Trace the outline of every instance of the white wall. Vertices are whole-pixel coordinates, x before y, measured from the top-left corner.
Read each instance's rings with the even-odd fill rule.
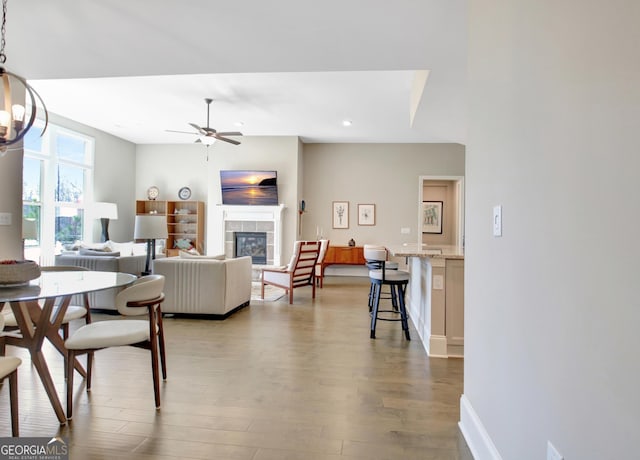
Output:
[[[94,201],[112,202],[118,204],[118,219],[109,221],[109,236],[114,241],[123,242],[132,240],[135,210],[134,194],[136,177],[135,173],[136,167],[135,156],[136,148],[134,144],[101,131],[66,118],[50,113],[50,122],[86,135],[95,138],[94,197]],[[93,227],[92,233],[94,242],[100,241],[101,231],[101,221],[97,219],[90,223]]]
[[[322,227],[324,236],[330,239],[332,245],[346,245],[351,237],[360,245],[367,243],[380,243],[389,245],[407,242],[418,242],[421,237],[421,229],[416,228],[420,211],[419,196],[420,175],[464,176],[465,150],[461,144],[305,144],[304,149],[304,195],[307,211],[302,217],[302,238],[315,239],[317,227]],[[332,229],[332,201],[349,201],[349,229]],[[358,226],[357,204],[376,204],[376,226]],[[411,229],[409,234],[400,234],[402,226]]]
[[[223,253],[219,206],[221,200],[219,171],[226,169],[244,169],[277,170],[279,201],[286,206],[283,216],[284,242],[284,260],[288,260],[296,235],[296,214],[298,195],[299,142],[297,137],[246,137],[241,138],[241,145],[236,146],[219,141],[209,148],[199,144],[159,145],[138,145],[137,153],[136,199],[146,199],[146,191],[149,186],[156,185],[160,190],[160,200],[176,200],[178,190],[183,186],[189,186],[192,191],[192,200],[205,201],[206,225],[206,253]]]
[[[639,247],[636,243],[640,221],[638,133],[640,116],[640,60],[638,56],[640,12],[637,2],[618,0],[602,2],[531,0],[471,0],[470,5],[470,127],[466,165],[465,382],[461,418],[469,439],[476,443],[477,459],[491,458],[491,443],[503,459],[537,460],[546,458],[546,442],[550,439],[565,459],[595,460],[638,457],[636,436],[640,429],[640,358],[638,275]],[[492,206],[503,205],[503,238],[491,236]]]

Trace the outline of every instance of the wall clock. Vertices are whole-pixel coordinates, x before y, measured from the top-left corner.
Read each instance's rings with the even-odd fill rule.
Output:
[[[191,196],[191,191],[189,187],[183,187],[179,190],[178,194],[179,198],[183,200],[188,200]]]
[[[148,188],[147,192],[147,196],[149,200],[155,200],[158,198],[159,194],[159,190],[157,186],[152,186]]]

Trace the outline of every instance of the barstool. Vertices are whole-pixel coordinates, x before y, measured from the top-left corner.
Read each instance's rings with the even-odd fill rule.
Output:
[[[405,295],[410,276],[408,272],[397,270],[390,270],[386,269],[386,263],[387,253],[386,248],[370,248],[363,248],[364,257],[368,264],[379,264],[380,268],[369,270],[369,276],[371,283],[370,294],[372,290],[372,297],[370,297],[371,323],[371,327],[370,338],[375,339],[375,333],[377,320],[390,321],[400,321],[407,340],[410,340],[410,336],[405,303]],[[383,285],[390,287],[390,295],[392,303],[392,309],[386,310],[380,310],[379,307]],[[379,313],[389,313],[400,316],[391,318],[385,317],[378,317]]]
[[[387,260],[388,256],[386,247],[378,245],[364,244],[363,247],[363,254],[369,253],[372,256],[378,256],[382,255],[382,252],[375,253],[371,251],[377,250],[384,251],[384,260],[378,260],[368,259],[365,255],[366,265],[369,270],[378,270],[382,268],[382,264],[384,261],[384,268],[388,270],[398,270],[398,262],[392,262]],[[391,289],[389,292],[380,292],[380,299],[391,299],[394,308],[397,312],[397,305]],[[373,298],[375,283],[371,282],[368,300],[369,311],[372,312],[373,302]]]

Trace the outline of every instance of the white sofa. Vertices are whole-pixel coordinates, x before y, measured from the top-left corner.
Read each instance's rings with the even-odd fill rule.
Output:
[[[178,256],[156,260],[153,265],[153,273],[165,275],[165,284],[164,288],[165,300],[162,305],[162,312],[198,315],[209,315],[220,318],[225,318],[240,308],[249,305],[251,297],[251,280],[252,272],[251,257],[248,256],[224,260],[224,256],[211,257],[207,256],[192,256],[187,258]]]

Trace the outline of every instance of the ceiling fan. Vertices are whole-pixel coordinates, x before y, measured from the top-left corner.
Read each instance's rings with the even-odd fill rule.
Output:
[[[209,98],[204,98],[207,105],[207,123],[206,127],[201,127],[194,123],[189,123],[197,132],[194,133],[181,131],[165,130],[168,132],[173,132],[196,135],[200,137],[194,142],[198,143],[202,143],[208,146],[212,144],[217,140],[219,140],[230,143],[234,145],[239,145],[240,142],[225,136],[242,136],[242,132],[219,132],[209,126],[210,105],[213,99]]]

